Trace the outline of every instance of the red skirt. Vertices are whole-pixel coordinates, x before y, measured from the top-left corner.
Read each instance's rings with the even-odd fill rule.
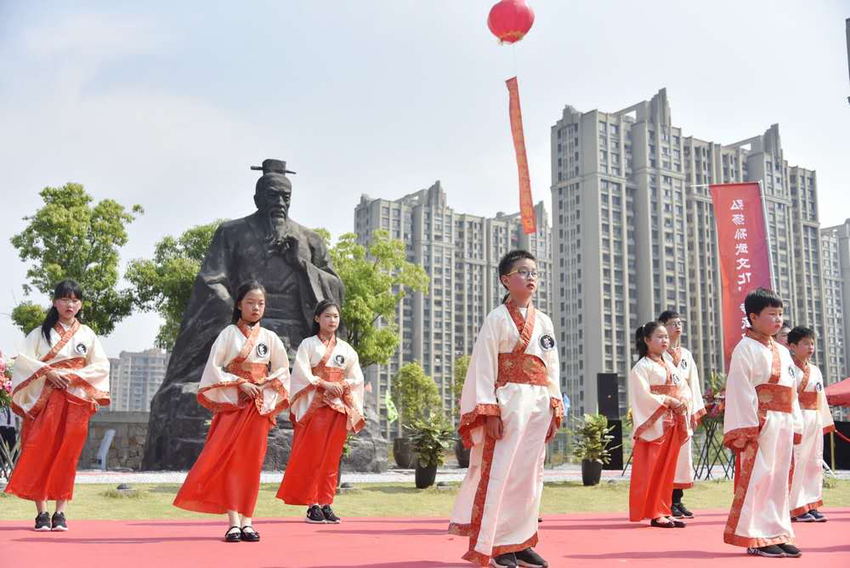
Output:
[[[276,497],[291,505],[332,504],[336,492],[340,461],[347,434],[346,415],[323,405],[316,410],[306,424],[296,425],[291,454],[285,471],[285,475]]]
[[[653,519],[671,514],[672,493],[678,456],[681,446],[680,425],[677,423],[666,431],[660,439],[650,442],[639,439],[635,441],[629,495],[630,521],[639,521],[645,519]]]
[[[218,514],[234,511],[248,517],[252,516],[257,501],[262,467],[267,449],[268,437],[272,424],[268,417],[259,414],[252,404],[236,411],[216,413],[213,418],[203,450],[188,474],[173,503],[177,507],[191,511]]]
[[[64,390],[52,389],[46,405],[34,419],[25,418],[21,437],[22,441],[21,453],[5,491],[24,499],[36,501],[72,499],[77,465],[88,434],[89,421],[96,408],[93,404],[75,398],[69,399]]]

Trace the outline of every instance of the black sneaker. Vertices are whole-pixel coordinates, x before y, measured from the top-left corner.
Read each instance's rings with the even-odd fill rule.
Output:
[[[818,511],[816,509],[814,510],[809,511],[809,515],[813,517],[814,518],[816,522],[826,522],[827,520],[826,516],[822,514]]]
[[[805,513],[792,518],[792,522],[816,522],[816,518],[810,512]]]
[[[507,553],[491,558],[490,562],[491,566],[499,568],[515,568],[518,566],[516,557],[514,553]]]
[[[756,547],[751,547],[747,549],[748,554],[752,555],[768,557],[775,558],[784,558],[786,554],[783,549],[778,546],[774,545],[762,547],[754,548]]]
[[[678,509],[681,514],[682,518],[690,519],[694,518],[693,513],[689,510],[687,508],[682,502],[676,504]]]
[[[44,513],[39,513],[35,519],[35,524],[34,531],[50,531],[51,529],[50,515],[46,512],[42,512]]]
[[[340,524],[341,521],[339,517],[335,515],[330,505],[324,505],[321,509],[322,514],[324,517],[326,523],[331,524]]]
[[[548,568],[548,562],[545,560],[531,548],[526,549],[515,553],[516,562],[518,566],[532,568]]]
[[[683,512],[682,512],[678,503],[673,503],[670,508],[671,510],[672,517],[677,518],[683,518],[684,516]]]
[[[52,527],[51,531],[67,531],[68,529],[64,513],[56,512],[52,517],[51,521]]]
[[[326,520],[324,515],[321,509],[318,505],[314,505],[309,507],[305,520],[306,523],[313,524],[325,524]]]
[[[796,546],[789,544],[779,544],[778,546],[784,553],[786,557],[795,558],[802,556],[802,552]]]

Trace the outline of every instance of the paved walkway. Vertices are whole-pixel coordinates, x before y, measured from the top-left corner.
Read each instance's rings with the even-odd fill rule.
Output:
[[[125,483],[180,484],[185,480],[186,472],[165,471],[161,472],[125,472],[90,470],[80,470],[77,475],[76,482],[82,484],[95,484],[99,483],[116,484]],[[371,483],[405,483],[414,481],[414,470],[391,469],[383,473],[368,473],[342,472],[342,482],[354,484]],[[581,481],[581,469],[579,465],[570,464],[544,470],[544,482]],[[446,468],[438,471],[437,482],[460,482],[466,473],[466,469]],[[620,471],[603,471],[602,476],[603,482],[608,481],[615,482],[628,481],[630,477],[630,469],[623,476]],[[262,483],[279,483],[283,477],[283,472],[268,471],[262,473],[261,479]],[[712,474],[712,479],[723,479],[723,469],[717,466]],[[840,479],[850,479],[850,471],[840,471],[835,475]]]

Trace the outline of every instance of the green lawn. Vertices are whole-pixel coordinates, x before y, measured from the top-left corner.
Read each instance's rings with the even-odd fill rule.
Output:
[[[171,503],[179,487],[175,484],[165,485],[133,485],[138,492],[135,497],[117,496],[113,486],[81,484],[76,487],[75,498],[68,508],[68,516],[72,519],[103,519],[210,518],[210,516],[188,512],[173,507]],[[393,516],[449,517],[457,486],[444,491],[433,488],[418,491],[412,484],[388,483],[359,485],[349,493],[337,496],[334,506],[339,515],[348,517]],[[546,483],[541,510],[544,515],[586,512],[623,512],[627,511],[628,482],[608,483],[604,482],[597,487],[584,487],[578,482]],[[731,482],[705,482],[686,492],[685,502],[691,509],[726,508],[731,503],[732,493]],[[304,507],[288,506],[275,498],[278,484],[266,484],[261,487],[255,516],[259,518],[298,516],[304,515]],[[34,517],[33,503],[0,493],[0,520],[28,520]],[[824,489],[824,499],[827,507],[850,507],[850,481],[833,481]]]

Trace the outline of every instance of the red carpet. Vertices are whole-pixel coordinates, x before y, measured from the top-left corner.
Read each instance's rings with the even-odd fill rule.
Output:
[[[69,533],[35,533],[28,522],[0,521],[0,567],[168,568],[174,566],[197,568],[220,566],[231,568],[441,568],[470,566],[459,558],[467,548],[467,539],[446,535],[446,519],[346,519],[342,526],[307,525],[299,519],[258,520],[255,525],[262,535],[261,543],[221,543],[226,527],[224,521],[75,521],[71,516]],[[723,511],[701,512],[686,529],[659,529],[627,522],[622,514],[571,515],[546,517],[540,532],[541,542],[537,549],[550,563],[550,567],[671,566],[738,568],[771,565],[786,567],[850,567],[850,509],[824,510],[831,520],[823,524],[795,524],[799,544],[805,555],[800,559],[767,559],[747,556],[744,550],[722,544]]]

